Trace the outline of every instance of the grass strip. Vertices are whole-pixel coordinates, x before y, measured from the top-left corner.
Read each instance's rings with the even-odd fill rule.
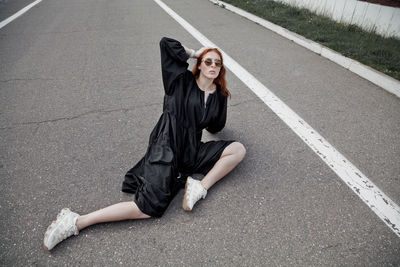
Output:
[[[332,49],[340,53],[345,56],[356,60],[394,78],[400,81],[400,40],[392,37],[388,38],[383,37],[373,32],[368,32],[355,25],[350,25],[343,23],[339,23],[324,16],[318,15],[304,8],[293,7],[286,4],[269,0],[222,0],[225,2],[233,5],[253,14],[285,28]]]

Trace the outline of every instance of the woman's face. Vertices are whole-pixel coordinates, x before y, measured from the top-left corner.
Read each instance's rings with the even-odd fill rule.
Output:
[[[210,79],[214,79],[218,77],[221,67],[216,67],[216,62],[221,62],[221,60],[219,56],[216,52],[212,51],[210,51],[203,56],[202,61],[199,67],[197,68],[199,68],[201,72],[200,74]],[[207,66],[206,62],[212,62],[210,66]]]

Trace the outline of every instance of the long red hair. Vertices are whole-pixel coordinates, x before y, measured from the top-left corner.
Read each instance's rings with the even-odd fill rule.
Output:
[[[206,54],[211,51],[215,52],[220,56],[222,65],[220,69],[219,75],[214,79],[214,83],[219,85],[221,89],[221,93],[226,96],[229,96],[231,99],[231,94],[229,90],[227,89],[226,84],[225,73],[226,75],[226,70],[223,64],[223,58],[221,52],[216,48],[209,48],[204,50],[202,54],[197,59],[197,61],[192,70],[193,75],[197,78],[198,78],[200,74],[200,70],[198,68],[200,65],[205,54]]]

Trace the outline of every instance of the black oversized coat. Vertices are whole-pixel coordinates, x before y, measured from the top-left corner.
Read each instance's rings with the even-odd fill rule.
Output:
[[[188,56],[180,42],[171,38],[163,37],[160,42],[162,75],[165,94],[164,99],[163,112],[160,117],[150,136],[146,154],[133,168],[128,171],[123,182],[122,191],[135,194],[135,202],[141,211],[151,216],[160,217],[164,212],[168,205],[179,189],[183,187],[187,176],[193,173],[201,173],[206,174],[220,157],[225,147],[234,141],[219,141],[201,142],[202,130],[206,129],[212,133],[218,132],[225,126],[227,115],[227,97],[222,94],[218,84],[216,91],[208,96],[206,104],[204,102],[205,92],[199,88],[192,72],[188,70]]]

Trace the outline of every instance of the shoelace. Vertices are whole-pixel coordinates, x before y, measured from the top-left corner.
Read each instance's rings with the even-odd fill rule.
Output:
[[[63,240],[69,237],[77,232],[76,230],[77,230],[75,225],[70,225],[68,228],[68,226],[64,228],[65,230],[60,234],[61,240]],[[63,221],[62,224],[61,228],[62,230],[64,225],[68,223],[68,222]]]
[[[74,226],[70,226],[70,227],[65,230],[67,231],[65,231],[61,234],[62,240],[63,240],[69,237],[74,234],[75,234],[76,230],[75,232],[75,228]]]
[[[72,231],[74,230],[70,227],[69,229],[65,229],[67,230],[65,231],[61,234],[61,238],[64,239],[65,239],[70,236],[71,231]]]
[[[191,184],[188,189],[188,193],[191,198],[192,199],[188,199],[194,201],[192,202],[197,202],[202,196],[203,195],[203,191],[200,186],[199,184],[194,181],[191,181]]]

